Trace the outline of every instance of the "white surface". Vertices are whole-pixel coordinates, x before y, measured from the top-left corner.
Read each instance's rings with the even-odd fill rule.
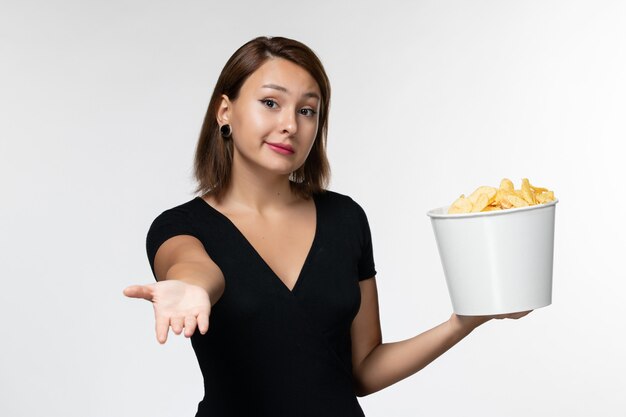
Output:
[[[453,309],[458,315],[489,315],[519,312],[537,309],[551,304],[552,294],[555,212],[558,200],[549,203],[528,207],[488,212],[447,215],[447,207],[430,210],[427,214],[431,221]]]
[[[451,306],[427,210],[450,203],[460,194],[507,177],[518,183],[522,177],[553,190],[558,198],[554,261],[553,304],[520,320],[489,322],[418,374],[360,401],[368,417],[421,416],[619,416],[626,410],[624,316],[626,230],[623,149],[626,121],[626,2],[616,1],[491,1],[337,2],[79,1],[3,1],[0,16],[0,238],[1,275],[0,312],[5,321],[0,346],[0,416],[192,416],[202,395],[201,376],[188,340],[174,336],[164,347],[156,344],[151,306],[121,297],[125,285],[152,280],[143,245],[148,226],[159,212],[192,198],[192,155],[211,91],[225,60],[244,42],[259,34],[284,35],[306,42],[322,57],[333,86],[329,147],[334,190],[350,195],[366,209],[372,229],[384,341],[404,340],[449,318]]]

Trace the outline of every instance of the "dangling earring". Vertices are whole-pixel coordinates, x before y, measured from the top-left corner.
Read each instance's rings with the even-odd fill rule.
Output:
[[[226,138],[230,137],[232,133],[232,129],[230,125],[228,124],[226,124],[220,127],[220,129],[221,137]]]
[[[290,181],[296,183],[300,183],[298,184],[305,182],[304,174],[304,170],[302,169],[298,169],[298,170],[291,172],[289,178]]]

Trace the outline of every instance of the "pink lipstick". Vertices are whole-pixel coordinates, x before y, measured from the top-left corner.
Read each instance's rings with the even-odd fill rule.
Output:
[[[289,155],[294,153],[293,149],[290,145],[286,144],[272,143],[266,142],[267,145],[273,150],[277,152],[285,155]]]

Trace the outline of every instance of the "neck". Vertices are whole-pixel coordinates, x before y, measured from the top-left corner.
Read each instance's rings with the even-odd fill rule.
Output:
[[[294,203],[298,198],[292,193],[288,174],[276,174],[263,170],[255,170],[245,164],[238,164],[234,161],[232,168],[230,184],[224,196],[224,200],[237,205],[261,213],[271,209],[283,207]]]

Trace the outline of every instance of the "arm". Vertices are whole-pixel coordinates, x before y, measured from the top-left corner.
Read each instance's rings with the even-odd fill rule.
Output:
[[[207,254],[202,244],[196,237],[185,235],[171,237],[159,247],[154,260],[154,269],[158,281],[171,280],[177,280],[203,288],[207,293],[213,306],[222,295],[225,284],[224,278],[220,269]]]
[[[351,332],[352,339],[353,369],[356,391],[358,396],[363,396],[376,392],[412,375],[422,369],[457,343],[470,333],[477,327],[493,318],[518,318],[529,313],[527,312],[510,315],[472,317],[452,315],[449,320],[429,330],[409,339],[392,343],[382,343],[378,306],[378,301],[375,278],[371,278],[360,282],[362,296],[361,307],[352,325]]]
[[[130,286],[123,291],[126,296],[134,298],[142,298],[152,302],[155,313],[157,340],[161,343],[165,343],[170,325],[175,334],[180,334],[184,328],[186,337],[190,337],[194,332],[197,325],[199,331],[203,334],[208,330],[208,322],[211,306],[218,301],[224,290],[224,278],[220,269],[209,257],[200,241],[194,237],[180,234],[169,239],[160,246],[155,256],[154,265],[155,274],[158,280],[156,284]]]

